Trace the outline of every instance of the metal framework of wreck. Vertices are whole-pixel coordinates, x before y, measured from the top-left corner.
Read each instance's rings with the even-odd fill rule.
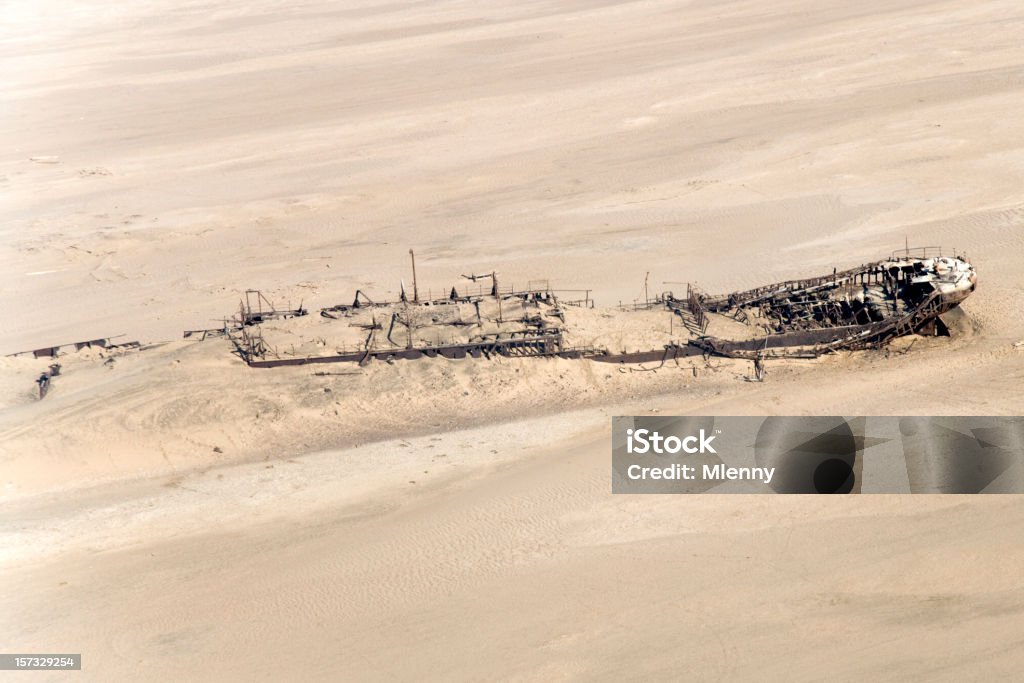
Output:
[[[961,302],[975,290],[977,279],[973,266],[962,256],[943,257],[941,247],[925,247],[894,252],[890,258],[828,275],[806,279],[787,281],[721,296],[709,296],[690,286],[685,300],[666,296],[667,307],[681,315],[688,314],[701,333],[689,343],[710,354],[738,358],[815,357],[828,352],[869,348],[910,333],[934,334],[947,332],[941,316]],[[724,339],[707,335],[709,314],[724,315],[761,331],[760,336],[739,340]]]
[[[182,338],[203,340],[209,337],[231,337],[233,333],[242,331],[247,327],[254,326],[266,321],[306,316],[309,312],[300,304],[298,308],[277,309],[274,305],[260,290],[250,289],[244,292],[244,298],[240,300],[238,312],[229,318],[225,316],[220,327],[190,330],[185,330]]]
[[[400,300],[377,301],[358,289],[351,303],[321,308],[320,317],[332,320],[365,320],[348,324],[366,331],[358,348],[338,348],[334,354],[281,354],[264,340],[260,323],[307,315],[305,308],[278,309],[257,290],[247,290],[237,313],[219,328],[186,332],[185,337],[217,335],[231,339],[239,356],[252,368],[269,368],[310,364],[427,358],[556,357],[615,363],[640,363],[692,356],[718,356],[762,361],[771,358],[813,358],[829,352],[877,347],[896,337],[912,333],[935,334],[947,332],[941,316],[969,296],[977,286],[974,268],[963,255],[943,256],[940,248],[929,247],[893,253],[889,258],[821,276],[781,282],[723,295],[709,295],[690,283],[682,299],[667,292],[632,308],[638,310],[664,309],[678,317],[690,338],[651,349],[617,353],[599,347],[570,345],[565,338],[565,306],[594,307],[590,290],[553,290],[547,281],[532,282],[524,289],[500,286],[495,272],[462,276],[476,285],[460,291],[454,286],[441,298],[430,292],[421,301],[415,279],[411,298],[402,287]],[[428,341],[414,337],[419,327],[459,329],[459,339]],[[739,334],[722,336],[709,333],[717,319]],[[431,322],[421,326],[415,322],[419,311],[429,315]],[[490,279],[489,286],[476,284],[480,279]],[[487,317],[480,311],[483,305],[490,307]]]
[[[810,358],[837,351],[879,347],[895,338],[914,333],[930,335],[950,333],[943,315],[970,296],[977,288],[977,273],[965,255],[944,256],[938,247],[896,251],[889,258],[811,278],[787,281],[724,295],[709,295],[690,283],[683,298],[668,292],[649,299],[645,277],[643,303],[617,307],[622,312],[668,310],[689,338],[649,349],[614,353],[605,348],[570,343],[566,323],[566,307],[594,308],[591,290],[553,290],[547,281],[530,282],[525,289],[499,286],[497,272],[463,275],[474,287],[453,288],[437,299],[430,290],[422,300],[415,278],[412,298],[402,286],[399,300],[378,302],[359,289],[350,303],[325,307],[318,311],[326,321],[345,322],[366,334],[354,348],[341,343],[332,353],[281,352],[263,337],[263,323],[307,316],[306,308],[278,308],[258,290],[246,290],[235,314],[223,318],[220,328],[185,331],[185,339],[227,338],[250,368],[271,368],[352,362],[361,366],[373,360],[436,358],[551,357],[584,359],[621,364],[667,361],[689,356],[742,358],[755,361],[755,382],[764,378],[764,361],[771,358]],[[117,342],[107,337],[9,354],[49,358],[81,349],[130,350],[143,348],[138,342]],[[61,367],[55,363],[36,380],[40,398],[44,398]],[[452,330],[450,339],[428,339],[420,331]],[[489,286],[477,285],[479,280],[490,280]]]
[[[755,361],[755,382],[764,379],[764,360],[780,358],[813,358],[836,351],[875,348],[906,334],[949,334],[944,315],[976,291],[976,271],[965,255],[944,256],[938,247],[896,251],[888,258],[816,277],[785,281],[723,295],[710,295],[688,282],[685,297],[677,298],[669,291],[649,299],[645,277],[643,302],[618,307],[622,313],[665,309],[681,321],[680,331],[690,335],[685,342],[672,341],[657,348],[617,353],[596,346],[571,344],[566,334],[566,307],[594,308],[591,290],[553,290],[547,281],[530,282],[524,290],[499,285],[497,272],[465,275],[476,286],[450,289],[445,297],[435,298],[431,291],[421,300],[413,268],[413,291],[411,299],[403,287],[398,301],[376,301],[359,289],[351,303],[321,308],[321,319],[349,322],[348,328],[361,328],[366,335],[355,349],[344,345],[327,354],[282,353],[264,338],[262,323],[307,317],[306,308],[277,308],[260,290],[246,290],[235,314],[224,318],[220,327],[184,331],[185,339],[227,338],[248,367],[269,368],[325,363],[365,363],[400,359],[524,357],[582,359],[608,363],[634,364],[674,360],[690,356],[739,358]],[[96,348],[106,351],[143,349],[139,341],[114,343],[115,336],[23,351],[8,355],[52,359],[64,353]],[[47,395],[53,378],[60,374],[60,364],[53,364],[36,380],[40,400]],[[427,339],[417,334],[422,328],[458,330],[449,340]],[[476,283],[490,279],[488,288]]]
[[[360,348],[335,354],[316,356],[282,357],[271,350],[257,330],[250,330],[244,325],[237,328],[240,333],[235,339],[236,350],[250,367],[268,368],[319,363],[354,362],[362,365],[372,360],[393,360],[443,357],[448,359],[505,357],[548,357],[579,358],[594,350],[587,347],[566,347],[563,328],[546,319],[552,317],[564,322],[563,306],[592,307],[591,290],[552,290],[547,281],[531,282],[526,289],[499,286],[495,274],[483,276],[464,276],[473,280],[488,276],[494,280],[487,290],[482,286],[460,292],[453,286],[446,297],[418,299],[418,291],[411,302],[404,292],[398,301],[374,300],[361,290],[357,290],[352,303],[331,306],[320,309],[321,317],[334,320],[350,317],[353,313],[378,310],[389,312],[386,324],[373,318],[371,323],[359,326],[366,330],[367,335]],[[413,323],[410,310],[433,310],[469,305],[475,308],[475,320],[457,319],[439,324],[467,328],[484,323],[479,305],[487,300],[497,304],[497,324],[514,325],[497,332],[472,334],[463,342],[428,344],[414,344],[412,338]],[[514,301],[524,308],[545,306],[547,315],[526,315],[513,319],[506,318],[501,309]],[[404,331],[408,336],[405,343],[394,339]],[[578,298],[559,299],[558,293],[573,295]]]

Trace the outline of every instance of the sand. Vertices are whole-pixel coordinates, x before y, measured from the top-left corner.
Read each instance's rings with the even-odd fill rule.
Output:
[[[1024,597],[1017,583],[1024,518],[1016,497],[866,497],[854,500],[752,497],[628,497],[609,494],[611,414],[1021,414],[1024,395],[1024,162],[1020,118],[1023,12],[1015,2],[711,2],[286,4],[255,1],[242,8],[226,4],[45,2],[8,10],[0,33],[0,307],[0,354],[116,334],[145,344],[141,352],[69,354],[49,396],[36,402],[33,381],[47,364],[31,358],[0,358],[0,607],[6,651],[83,651],[86,680],[736,678],[809,679],[1010,677],[1020,668]],[[774,364],[762,386],[741,381],[750,368],[735,362],[670,364],[650,373],[567,360],[436,361],[371,365],[355,375],[316,377],[310,368],[248,370],[223,340],[183,341],[182,330],[216,325],[250,286],[279,301],[312,308],[348,302],[357,288],[394,298],[414,247],[421,286],[444,292],[463,273],[498,270],[505,284],[548,278],[556,288],[591,288],[599,306],[631,301],[684,280],[722,292],[855,265],[902,247],[905,241],[966,251],[979,271],[979,290],[964,304],[965,322],[955,339],[918,339],[882,351]]]

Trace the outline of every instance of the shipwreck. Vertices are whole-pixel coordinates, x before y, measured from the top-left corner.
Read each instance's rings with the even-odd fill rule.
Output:
[[[914,250],[904,249],[883,260],[817,277],[783,282],[725,295],[709,296],[691,286],[684,301],[668,296],[665,303],[674,311],[691,317],[699,333],[689,343],[710,354],[740,358],[817,356],[830,351],[869,348],[910,333],[949,334],[943,315],[960,304],[977,288],[977,277],[974,267],[964,256],[943,256],[940,248],[927,247]],[[735,339],[707,333],[714,317],[727,318],[749,333]]]
[[[462,276],[473,283],[444,289],[440,297],[431,292],[421,298],[413,269],[413,291],[410,296],[403,285],[398,300],[376,300],[360,289],[349,303],[321,308],[318,316],[308,316],[304,307],[278,309],[258,291],[248,291],[236,314],[216,330],[186,331],[185,337],[227,336],[233,343],[236,352],[251,368],[268,368],[320,363],[388,361],[425,358],[556,357],[610,363],[640,363],[693,356],[741,358],[757,361],[778,358],[812,358],[837,351],[876,348],[899,336],[950,334],[944,316],[977,289],[975,268],[964,254],[944,255],[939,247],[900,250],[887,258],[840,271],[719,295],[710,295],[689,283],[684,297],[665,292],[626,308],[595,310],[591,290],[557,290],[544,281],[535,281],[522,288],[499,285],[497,272]],[[625,336],[634,350],[626,350]],[[487,288],[476,282],[489,279]]]

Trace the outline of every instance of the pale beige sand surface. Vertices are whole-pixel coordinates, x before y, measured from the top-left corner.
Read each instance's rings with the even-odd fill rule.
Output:
[[[5,650],[84,652],[87,680],[726,678],[805,679],[1014,678],[1023,663],[1024,596],[1018,584],[1024,514],[1017,498],[866,497],[858,500],[610,496],[608,429],[612,414],[1021,414],[1024,399],[1024,180],[1020,103],[1024,94],[1024,11],[1017,2],[808,2],[256,2],[22,3],[5,8],[0,32],[0,354],[109,335],[162,344],[137,353],[69,355],[49,397],[36,402],[33,381],[46,364],[30,358],[0,358],[0,632]],[[579,362],[514,360],[377,364],[351,376],[315,377],[309,367],[256,372],[242,366],[225,341],[180,342],[181,330],[216,324],[252,286],[280,303],[347,304],[356,287],[394,298],[414,247],[421,284],[439,291],[465,273],[498,270],[508,284],[549,277],[555,287],[591,287],[600,305],[639,299],[647,272],[654,292],[688,279],[719,292],[825,272],[884,256],[907,241],[967,251],[981,278],[958,338],[903,342],[890,351],[772,365],[765,385],[743,383],[744,364],[671,364],[649,373]]]
[[[846,500],[744,496],[610,496],[606,439],[585,436],[599,416],[568,414],[567,420],[446,434],[443,440],[418,439],[261,465],[236,467],[177,480],[106,491],[98,501],[55,498],[42,506],[14,507],[25,531],[5,534],[5,543],[27,549],[4,558],[6,626],[28,650],[69,642],[86,654],[90,679],[315,680],[502,680],[697,678],[801,680],[1012,678],[1018,670],[1024,602],[1018,579],[1024,528],[1018,497],[875,496]],[[512,462],[500,456],[468,463],[494,437],[524,439]],[[572,437],[540,447],[532,429]],[[455,463],[437,457],[442,446]]]

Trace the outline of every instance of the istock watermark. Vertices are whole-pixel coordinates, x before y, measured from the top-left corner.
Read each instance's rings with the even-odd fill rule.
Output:
[[[1024,493],[1024,417],[925,417],[897,416],[875,417],[801,416],[781,417],[636,416],[613,418],[612,488],[614,493],[786,493],[813,494],[886,493]]]

